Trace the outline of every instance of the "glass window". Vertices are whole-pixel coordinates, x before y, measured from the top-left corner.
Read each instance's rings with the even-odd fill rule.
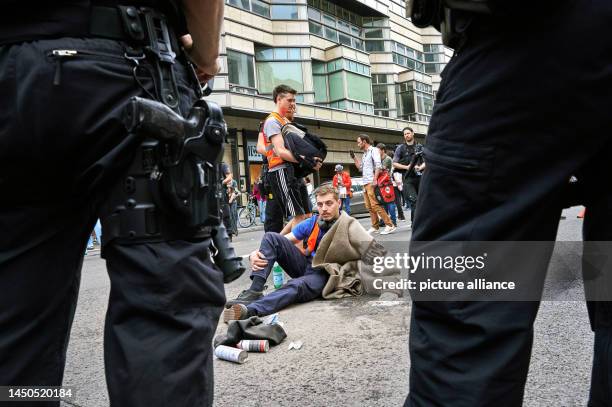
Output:
[[[361,101],[372,102],[372,89],[371,82],[370,78],[348,72],[346,73],[348,96],[351,99],[357,100]]]
[[[350,33],[350,25],[347,23],[341,20],[338,20],[337,23],[337,28],[342,31],[348,33]]]
[[[313,78],[313,83],[315,95],[315,103],[324,103],[328,101],[328,92],[327,79],[326,75],[314,75]]]
[[[318,21],[320,21],[321,17],[321,13],[317,10],[311,7],[308,7],[308,17],[311,19]]]
[[[355,26],[351,26],[351,33],[353,36],[360,37],[361,35],[361,29]]]
[[[273,60],[274,50],[273,48],[256,48],[255,52],[255,56],[256,60]]]
[[[433,108],[433,99],[431,95],[429,95],[419,92],[418,91],[416,95],[417,101],[417,112],[422,113],[429,115],[431,115]]]
[[[249,55],[230,50],[227,50],[229,83],[247,87],[255,87],[253,57]]]
[[[383,29],[379,28],[373,28],[375,29],[370,28],[366,28],[362,31],[364,31],[364,37],[367,38],[384,38],[383,35]]]
[[[338,42],[337,32],[336,30],[325,27],[325,38],[326,38],[334,42]]]
[[[400,93],[397,99],[398,103],[398,108],[400,115],[405,117],[410,114],[415,112],[415,106],[414,95],[412,91],[404,92]]]
[[[318,35],[323,36],[323,30],[321,25],[313,22],[311,21],[309,21],[309,31],[310,33]]]
[[[373,99],[375,108],[385,109],[389,108],[388,104],[388,100],[387,87],[386,85],[382,86],[373,86]]]
[[[365,41],[365,48],[367,52],[377,52],[384,51],[384,42],[382,41],[376,41],[371,40],[369,41]]]
[[[340,32],[338,33],[339,39],[339,43],[344,45],[351,46],[351,37],[348,35],[347,35]]]
[[[297,6],[289,5],[272,5],[271,8],[271,19],[290,20],[298,20],[298,10]]]
[[[234,6],[242,8],[246,10],[250,10],[249,5],[249,0],[229,0],[229,4]]]
[[[293,60],[301,60],[301,57],[300,48],[289,48],[288,51],[288,59]]]
[[[332,27],[336,27],[336,19],[326,14],[323,14],[323,23]]]
[[[344,73],[342,72],[337,72],[329,75],[328,79],[329,81],[329,100],[335,100],[344,99],[345,97],[344,81],[343,77]]]
[[[318,74],[322,74],[326,73],[326,64],[323,62],[321,62],[313,60],[312,65],[312,67],[313,73]]]
[[[299,91],[303,91],[303,87],[302,66],[301,62],[257,62],[257,70],[260,93],[271,93],[274,87],[280,84],[285,84]]]
[[[287,60],[288,58],[288,49],[286,48],[274,48],[274,60]]]
[[[358,70],[358,67],[356,62],[352,61],[348,61],[348,68],[349,70],[354,72]]]
[[[338,16],[347,21],[351,20],[350,19],[350,15],[351,13],[347,10],[343,8],[341,10],[341,14]]]
[[[261,16],[263,16],[269,18],[270,16],[270,6],[262,1],[258,0],[251,0],[251,2],[252,12]]]
[[[359,50],[363,50],[363,42],[360,40],[353,37],[352,38],[352,43],[353,47],[359,49]]]

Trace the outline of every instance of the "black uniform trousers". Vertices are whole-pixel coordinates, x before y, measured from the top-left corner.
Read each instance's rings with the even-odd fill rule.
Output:
[[[125,45],[113,40],[64,38],[0,46],[0,94],[3,101],[0,111],[0,294],[0,385],[61,385],[70,331],[77,301],[83,256],[88,237],[99,214],[100,203],[132,159],[138,142],[128,138],[121,122],[121,113],[130,97],[148,95],[132,76],[133,64],[124,58]],[[127,245],[110,243],[104,250],[111,287],[105,326],[104,357],[111,406],[209,406],[213,401],[212,339],[225,299],[222,274],[211,262],[208,239]],[[185,67],[177,61],[173,68],[177,76],[182,110],[186,113],[194,99]],[[137,78],[149,92],[154,93],[151,68],[143,59]],[[78,50],[74,55],[59,60],[52,56],[52,50]],[[35,403],[42,406],[60,403]]]
[[[425,154],[427,168],[421,181],[418,206],[412,239],[418,241],[554,241],[563,204],[563,190],[572,174],[581,172],[584,185],[583,203],[587,208],[583,234],[585,240],[612,241],[612,114],[612,37],[607,35],[612,19],[612,3],[604,0],[559,1],[539,20],[525,11],[512,18],[483,17],[474,21],[468,32],[468,40],[445,68],[429,130]],[[514,407],[521,406],[533,339],[533,324],[540,302],[420,302],[413,302],[410,331],[410,392],[405,404],[412,407]],[[588,307],[595,338],[594,359],[589,407],[611,406],[612,382],[612,315],[609,302],[588,302]],[[533,278],[535,283],[543,279],[546,271],[544,266]],[[580,53],[580,58],[568,58],[569,49]]]
[[[410,208],[411,214],[411,222],[413,222],[416,211],[418,191],[421,177],[415,176],[405,176],[403,182],[403,191],[405,201],[408,202]]]

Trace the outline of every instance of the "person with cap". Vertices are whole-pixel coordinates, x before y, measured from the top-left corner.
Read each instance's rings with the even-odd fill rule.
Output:
[[[350,175],[347,172],[343,171],[343,167],[340,163],[335,166],[335,174],[332,181],[333,187],[337,189],[341,203],[339,210],[343,210],[349,215],[351,214],[350,207],[350,199],[352,195],[351,187],[352,183]]]

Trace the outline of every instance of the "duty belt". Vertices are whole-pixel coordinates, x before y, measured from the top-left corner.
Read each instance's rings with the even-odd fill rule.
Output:
[[[179,113],[178,108],[179,97],[174,74],[172,67],[175,61],[176,53],[179,49],[176,37],[167,23],[167,19],[163,14],[152,8],[131,6],[103,7],[94,6],[91,10],[89,36],[125,41],[132,46],[142,47],[148,57],[155,66],[157,91],[160,101]]]

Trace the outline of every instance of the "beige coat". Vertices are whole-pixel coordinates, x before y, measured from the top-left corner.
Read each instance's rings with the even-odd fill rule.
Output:
[[[356,219],[349,216],[343,211],[338,219],[321,240],[312,263],[312,267],[322,267],[331,275],[321,295],[326,299],[340,298],[365,294],[381,294],[380,290],[374,290],[371,283],[374,278],[382,277],[373,273],[371,265],[369,266],[360,260],[369,255],[386,255],[386,250],[375,242],[373,238]],[[385,275],[390,274],[385,271]]]

